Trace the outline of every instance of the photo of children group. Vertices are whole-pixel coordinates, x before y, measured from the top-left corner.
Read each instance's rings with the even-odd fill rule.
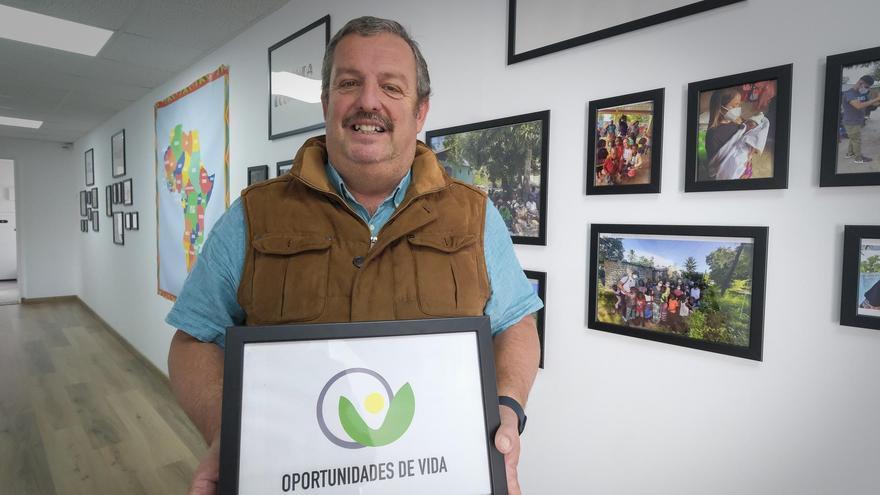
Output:
[[[773,178],[776,125],[777,80],[764,80],[701,92],[698,98],[697,160],[696,181],[711,181]]]
[[[876,115],[872,119],[872,115],[880,106],[880,60],[866,63],[842,67],[841,75],[840,104],[838,124],[837,173],[843,174],[852,173],[880,172],[880,124]]]
[[[682,336],[703,341],[749,347],[753,272],[754,241],[750,239],[657,235],[600,233],[598,239],[596,309],[596,318],[600,322]]]
[[[595,186],[649,184],[651,180],[651,155],[654,106],[652,100],[600,109],[596,112],[595,127],[596,139],[594,167]]]
[[[426,143],[434,152],[449,176],[476,186],[487,194],[499,211],[511,235],[515,237],[538,238],[541,230],[542,186],[543,161],[546,154],[543,139],[545,122],[544,118],[503,125],[493,125],[485,123],[426,132]]]
[[[863,238],[860,243],[859,271],[858,284],[858,305],[857,314],[867,316],[880,317],[880,239],[871,239]]]

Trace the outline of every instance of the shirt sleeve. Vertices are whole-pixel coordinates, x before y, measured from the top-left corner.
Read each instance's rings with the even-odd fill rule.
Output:
[[[165,320],[169,324],[204,342],[212,342],[224,347],[226,327],[240,325],[245,321],[245,312],[238,303],[237,292],[244,264],[245,248],[245,219],[241,200],[237,199],[215,224],[209,235],[192,271],[186,280],[180,294]]]
[[[542,308],[543,304],[525,275],[516,257],[509,232],[499,212],[491,200],[487,200],[484,240],[484,252],[490,285],[490,296],[483,313],[490,317],[491,329],[493,336],[507,329],[527,315],[535,312]]]

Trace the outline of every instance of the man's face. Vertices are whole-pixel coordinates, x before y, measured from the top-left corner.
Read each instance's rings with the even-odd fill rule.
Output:
[[[339,42],[335,52],[328,92],[322,103],[326,123],[327,147],[330,160],[347,182],[359,182],[361,186],[378,190],[394,187],[411,165],[415,152],[417,134],[422,129],[428,109],[427,100],[417,105],[416,63],[414,55],[408,44],[398,36],[387,33],[372,36],[348,35]]]

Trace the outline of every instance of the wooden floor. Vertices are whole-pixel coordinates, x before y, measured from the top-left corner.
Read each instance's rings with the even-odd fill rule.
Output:
[[[0,306],[0,493],[20,495],[53,494],[183,494],[205,448],[200,436],[176,403],[163,376],[137,358],[77,300],[21,305]]]

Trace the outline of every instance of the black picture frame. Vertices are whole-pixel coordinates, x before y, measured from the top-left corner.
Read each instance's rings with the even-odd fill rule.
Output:
[[[113,189],[112,185],[106,185],[105,188],[105,213],[107,217],[112,217],[113,211]]]
[[[99,210],[92,210],[90,216],[91,225],[92,231],[97,232],[99,232]]]
[[[495,448],[494,435],[500,423],[495,375],[495,369],[488,317],[459,318],[318,324],[236,327],[231,327],[227,330],[226,339],[222,412],[219,491],[225,494],[238,494],[241,439],[242,435],[242,394],[245,370],[245,347],[255,344],[262,346],[272,343],[286,343],[310,341],[330,341],[340,339],[376,339],[404,337],[439,336],[458,333],[474,335],[479,362],[478,367],[480,376],[473,379],[481,381],[483,414],[482,419],[486,431],[485,443],[492,494],[507,493],[506,475],[503,457]],[[358,369],[363,370],[367,360],[360,359],[358,365],[340,360],[339,368]],[[310,405],[313,397],[309,396]]]
[[[753,71],[695,82],[688,85],[685,179],[685,192],[779,189],[786,189],[788,185],[789,145],[791,104],[792,63]],[[701,120],[700,101],[702,93],[719,91],[766,81],[776,81],[776,95],[768,102],[773,105],[772,119],[765,117],[766,121],[773,127],[773,146],[772,173],[770,177],[735,179],[697,179],[700,156],[698,149],[699,145]],[[768,146],[770,141],[768,136],[767,140]]]
[[[260,165],[256,166],[248,167],[247,172],[247,185],[249,186],[262,181],[268,180],[269,176],[269,169],[268,165]]]
[[[129,212],[125,212],[124,215],[124,229],[127,230],[131,230],[131,213]]]
[[[842,150],[841,139],[846,130],[842,121],[843,103],[843,72],[845,68],[872,62],[880,64],[880,46],[828,56],[826,60],[826,69],[820,176],[820,187],[880,185],[880,153],[868,157],[873,159],[873,166],[864,167],[875,171],[857,172],[840,172],[840,159],[850,161],[847,152]],[[880,91],[880,81],[875,81],[868,95],[876,98]],[[861,166],[854,163],[850,166],[854,168]],[[871,111],[878,111],[876,107]]]
[[[125,206],[129,206],[133,205],[133,183],[131,177],[121,183],[122,193],[121,191],[122,198],[122,202]]]
[[[81,190],[79,193],[80,207],[80,216],[85,218],[88,214],[88,208],[90,204],[89,191],[85,190]]]
[[[508,0],[507,66],[578,46],[648,27],[740,2],[745,0],[709,0],[697,1],[680,7],[610,26],[570,38],[521,52],[516,52],[517,18],[517,0]],[[556,9],[560,15],[566,15],[565,11],[561,9]],[[540,28],[545,29],[553,29],[541,23]]]
[[[880,266],[880,225],[845,225],[844,232],[840,318],[840,325],[880,330],[880,270],[870,272],[862,284],[862,268]],[[870,240],[871,254],[867,252],[869,243],[863,244],[864,240]]]
[[[286,160],[284,161],[280,161],[276,163],[276,177],[280,177],[288,173],[291,169],[293,165],[293,160]]]
[[[80,229],[82,233],[87,233],[88,231],[89,220],[87,219],[80,219]]]
[[[99,205],[98,188],[94,187],[90,190],[89,194],[90,204],[91,208],[96,209],[98,209]]]
[[[111,136],[111,174],[113,178],[121,177],[126,174],[126,159],[125,136],[125,130],[123,129]]]
[[[319,87],[322,62],[325,49],[330,39],[330,14],[321,18],[271,46],[268,49],[268,140],[273,140],[322,128],[325,126],[323,119],[321,102],[301,100],[291,96],[287,96],[279,93],[277,87],[273,90],[273,74],[287,73],[288,77],[305,77],[312,80]],[[283,50],[292,48],[291,44],[296,43],[298,38],[302,38],[314,30],[319,30],[323,24],[323,45],[306,47],[308,54],[301,60],[294,61],[288,60],[273,62],[273,52],[277,52],[279,58],[284,58]],[[303,111],[313,114],[284,128],[277,122],[273,122],[273,114],[278,121],[282,116],[278,110],[289,104],[293,105],[297,108],[288,107],[288,113],[299,113]],[[303,69],[304,74],[294,74],[289,71],[280,71],[287,65],[299,64]],[[282,83],[280,79],[275,83],[276,87]]]
[[[545,312],[547,303],[546,298],[546,272],[535,271],[531,270],[524,270],[524,274],[530,283],[536,282],[538,286],[532,286],[536,294],[545,305],[534,314],[539,339],[540,349],[539,369],[544,369],[545,359]]]
[[[665,93],[665,88],[660,88],[614,97],[590,101],[588,107],[587,145],[585,167],[586,186],[585,190],[587,195],[657,193],[661,191],[663,116]],[[597,162],[597,145],[600,139],[607,139],[607,136],[598,137],[598,115],[601,111],[620,108],[631,115],[635,110],[631,108],[646,102],[651,103],[651,136],[636,137],[636,146],[641,139],[647,139],[646,151],[640,154],[650,159],[649,183],[629,184],[597,184],[597,175],[602,164]],[[618,127],[616,134],[620,135]]]
[[[589,328],[608,332],[758,361],[762,361],[768,228],[761,226],[699,226],[591,224],[590,229],[590,255],[587,323]],[[723,290],[710,274],[711,268],[702,273],[695,271],[682,272],[672,269],[639,264],[635,248],[622,242],[617,246],[614,239],[631,239],[637,242],[654,240],[669,242],[666,247],[653,249],[670,249],[688,237],[694,237],[696,242],[716,242],[720,239],[730,239],[729,245],[746,239],[752,246],[747,252],[744,241],[731,253],[718,253],[720,246],[710,253],[719,260],[718,276],[726,279],[728,286]],[[640,291],[647,299],[647,288],[659,294],[658,311],[651,312],[659,317],[651,321],[627,313],[632,319],[621,317],[618,292],[626,293],[626,286],[636,297]],[[679,303],[670,315],[663,319],[662,296],[667,287]],[[746,265],[751,254],[750,279],[738,281],[732,279],[741,261]],[[736,343],[731,341],[743,338],[732,325],[741,325],[746,300],[749,304],[747,321],[744,342]],[[682,298],[696,303],[687,315],[680,311]],[[696,266],[698,252],[711,246],[693,246],[690,254]],[[600,238],[602,234],[604,259],[602,269],[598,269]],[[714,328],[708,323],[703,323],[702,329],[693,327],[701,322],[714,320],[726,326]],[[699,277],[693,285],[700,291],[694,298],[689,282]],[[628,249],[633,249],[633,259],[629,261],[622,258]],[[602,299],[600,317],[610,321],[602,321],[596,316]],[[644,292],[638,278],[646,279]],[[703,309],[700,321],[692,318]],[[672,287],[685,290],[673,293]],[[722,261],[730,263],[727,269]],[[704,335],[691,335],[698,331]],[[742,306],[735,306],[742,300]]]
[[[85,177],[85,186],[92,186],[95,184],[94,165],[94,149],[90,148],[89,150],[85,151],[84,155]]]
[[[120,211],[114,211],[113,214],[113,243],[119,245],[125,245],[124,224],[124,212]]]
[[[521,198],[508,200],[503,198],[513,196],[516,192],[493,186],[501,178],[492,178],[489,185],[476,185],[486,192],[501,212],[510,232],[513,243],[546,246],[549,160],[550,110],[536,112],[475,123],[426,131],[425,143],[434,150],[440,162],[452,176],[473,184],[476,173],[481,173],[482,167],[472,172],[473,167],[464,158],[462,164],[447,164],[446,159],[447,153],[446,140],[451,136],[478,132],[490,139],[497,139],[498,135],[493,136],[492,132],[500,128],[540,123],[540,129],[532,133],[540,148],[536,153],[529,151],[533,160],[537,159],[540,164],[537,187],[539,191],[535,202],[531,197],[533,191],[519,191]],[[518,225],[513,225],[520,220],[512,218],[518,209],[526,215],[525,221],[530,231],[534,230],[534,235],[522,235]],[[519,203],[528,205],[529,201],[536,204],[537,214]],[[535,174],[525,173],[519,178],[531,181]],[[536,228],[531,226],[533,221],[539,222]],[[489,149],[482,144],[479,149]],[[508,215],[503,214],[506,207]],[[534,188],[535,184],[530,184],[530,188]]]
[[[135,230],[133,231],[139,230],[139,213],[136,211],[130,213],[131,218],[130,221],[130,229],[128,230]]]

